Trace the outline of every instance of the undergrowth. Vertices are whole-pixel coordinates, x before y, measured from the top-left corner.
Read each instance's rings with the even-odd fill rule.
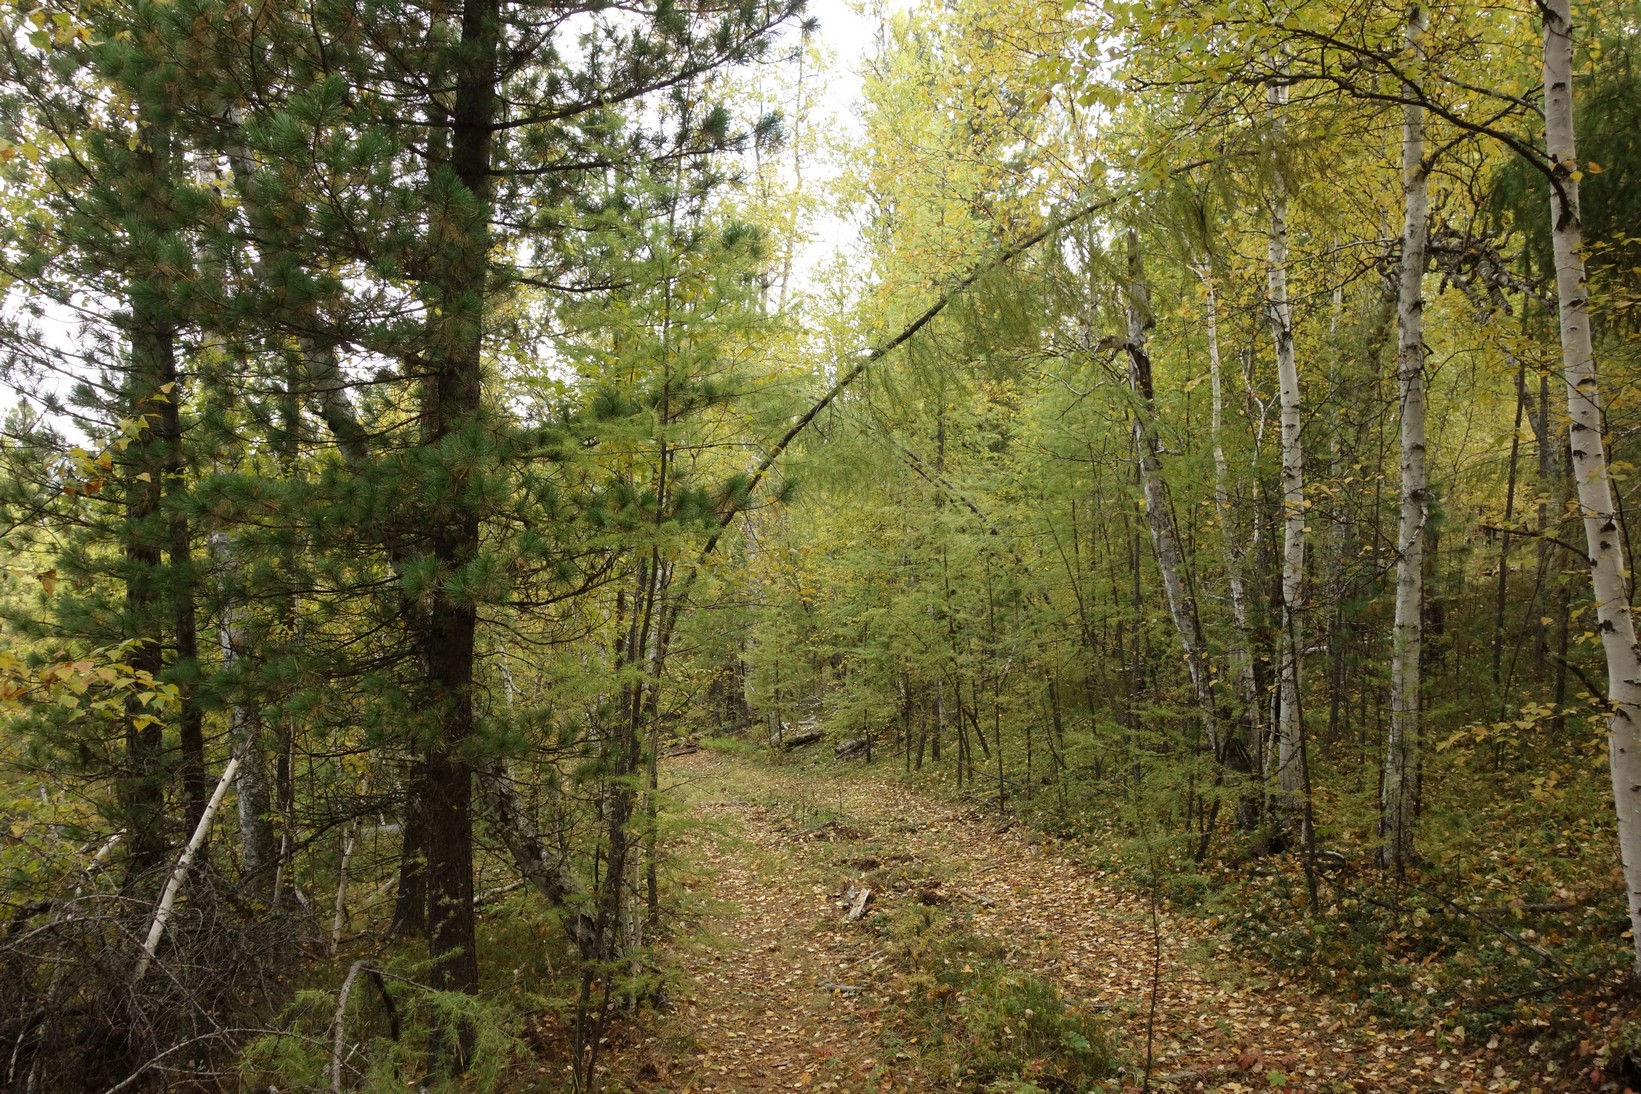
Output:
[[[1010,966],[1000,945],[965,928],[961,919],[935,907],[912,905],[875,920],[899,970],[900,1023],[909,1042],[919,1047],[924,1064],[944,1071],[937,1078],[950,1083],[953,1089],[1020,1092],[1076,1092],[1090,1090],[1115,1071],[1117,1055],[1114,1035],[1093,1011],[1070,1005],[1053,983]]]
[[[1377,866],[1377,789],[1365,780],[1354,786],[1343,773],[1319,772],[1315,906],[1299,849],[1269,854],[1261,834],[1236,830],[1230,800],[1223,802],[1206,865],[1193,861],[1201,834],[1175,806],[1178,788],[1163,782],[1149,793],[1093,803],[1072,792],[1068,802],[1045,795],[1033,822],[1071,837],[1071,853],[1138,890],[1155,884],[1164,902],[1215,929],[1214,947],[1224,956],[1254,957],[1273,970],[1358,1003],[1386,1023],[1465,1043],[1515,1039],[1524,1054],[1564,1061],[1569,1073],[1599,1074],[1610,1059],[1620,1058],[1634,1002],[1621,984],[1630,959],[1626,914],[1609,821],[1610,801],[1600,780],[1580,776],[1585,757],[1569,757],[1547,777],[1541,769],[1458,748],[1430,762],[1426,793],[1449,804],[1421,819],[1417,860],[1399,875]]]

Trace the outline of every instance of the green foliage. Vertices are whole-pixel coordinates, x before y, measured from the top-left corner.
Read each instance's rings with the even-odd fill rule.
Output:
[[[1608,929],[1624,912],[1616,900],[1567,901],[1568,890],[1530,884],[1505,886],[1500,872],[1486,888],[1464,892],[1461,877],[1430,869],[1402,881],[1347,869],[1327,862],[1321,917],[1310,915],[1304,880],[1298,864],[1271,864],[1246,873],[1220,872],[1204,906],[1220,929],[1222,953],[1252,952],[1279,970],[1344,997],[1364,1000],[1377,1015],[1404,1028],[1439,1022],[1484,1034],[1528,1024],[1563,1037],[1581,1030],[1584,1019],[1557,1006],[1548,990],[1602,984],[1625,965],[1625,946]]]
[[[913,905],[879,926],[900,969],[897,991],[903,1008],[900,1018],[903,1028],[950,1071],[939,1077],[955,1089],[1000,1091],[1089,1090],[1114,1071],[1118,1057],[1114,1034],[1095,1013],[1067,1001],[1055,984],[1012,966],[998,944],[964,929],[962,921],[925,905]]]
[[[298,992],[278,1021],[279,1031],[260,1036],[245,1046],[240,1067],[241,1082],[301,1091],[330,1090],[338,1079],[345,1089],[385,1090],[417,1085],[432,1091],[499,1090],[508,1068],[528,1051],[520,1035],[521,1015],[508,999],[492,1000],[460,993],[431,991],[391,969],[363,969],[351,985],[345,1012],[339,1009],[337,991],[307,990]],[[442,1045],[447,1053],[466,1036],[472,1039],[466,1074],[457,1077],[436,1064],[430,1073],[430,1045]]]
[[[464,763],[521,786],[537,852],[565,859],[558,932],[588,907],[609,950],[673,829],[651,784],[661,743],[691,724],[726,752],[758,749],[736,731],[802,719],[984,803],[1091,841],[1090,853],[1177,905],[1218,906],[1233,940],[1391,1008],[1405,1021],[1474,1011],[1606,969],[1615,930],[1600,730],[1579,691],[1601,692],[1581,563],[1556,553],[1578,530],[1554,407],[1543,179],[1509,157],[1537,142],[1530,18],[1449,4],[1417,51],[1402,50],[1400,6],[1299,0],[1279,15],[1207,2],[928,5],[894,15],[866,67],[864,133],[833,193],[864,227],[868,252],[837,264],[831,311],[789,281],[817,197],[774,154],[807,130],[728,72],[766,57],[802,4],[598,6],[565,21],[554,5],[372,8],[315,0],[293,21],[207,0],[118,0],[75,12],[14,6],[0,85],[0,368],[36,411],[9,414],[0,446],[0,507],[9,533],[0,668],[0,907],[55,907],[116,828],[136,925],[231,751],[266,777],[241,781],[244,829],[220,820],[205,881],[236,890],[225,932],[298,922],[285,894],[343,890],[339,832],[399,826],[350,880],[380,895],[434,861],[413,835],[421,806],[445,808],[438,868],[449,892],[471,888],[470,803],[429,791],[469,785]],[[1422,874],[1375,875],[1398,485],[1391,293],[1402,180],[1386,139],[1410,90],[1431,100],[1431,183],[1443,242],[1426,293],[1433,491],[1419,772]],[[1626,511],[1636,512],[1637,91],[1634,1],[1586,8],[1578,117],[1614,476]],[[953,923],[925,918],[890,930],[921,995],[916,1014],[964,1060],[963,1082],[1086,1086],[1109,1064],[1097,1024]],[[1299,604],[1279,604],[1280,455],[1265,295],[1275,168],[1289,187],[1310,559]],[[475,1075],[493,1080],[517,1046],[509,1006],[420,991],[398,1039],[383,1034],[367,990],[341,1016],[351,1083],[404,1082],[426,1038],[461,1025],[494,1029]],[[1273,791],[1274,622],[1293,609],[1302,631],[1312,878],[1292,858],[1304,827]],[[252,1058],[282,1085],[326,1085],[328,992],[303,994]],[[1576,902],[1576,920],[1506,945],[1475,909]],[[586,967],[582,989],[643,997],[659,984],[628,955]],[[1112,202],[989,270],[974,264],[1102,194]],[[1146,297],[1152,392],[1131,391],[1129,308]],[[811,420],[803,415],[869,344],[896,346]],[[527,932],[508,914],[482,936],[486,971]],[[258,878],[234,876],[261,827],[280,860]],[[1111,243],[1133,227],[1150,274],[1136,285]],[[767,480],[748,472],[795,423],[808,423]],[[50,991],[50,955],[30,957],[19,991]],[[1165,591],[1157,538],[1170,536],[1184,573]],[[1160,467],[1139,467],[1135,438],[1150,429]],[[1280,116],[1264,99],[1273,82],[1296,91]]]

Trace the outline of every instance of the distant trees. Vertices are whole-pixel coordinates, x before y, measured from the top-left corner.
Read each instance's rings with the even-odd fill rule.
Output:
[[[1305,824],[1400,871],[1464,855],[1440,827],[1415,837],[1474,774],[1465,752],[1483,741],[1491,770],[1554,753],[1579,766],[1578,795],[1597,794],[1575,726],[1595,716],[1569,679],[1599,679],[1596,639],[1607,649],[1615,772],[1627,761],[1628,587],[1610,570],[1589,608],[1558,624],[1566,526],[1556,476],[1568,433],[1531,393],[1556,373],[1532,316],[1549,300],[1550,222],[1560,240],[1566,346],[1586,332],[1626,378],[1636,365],[1626,289],[1616,267],[1589,282],[1571,256],[1617,254],[1629,233],[1612,221],[1598,244],[1570,245],[1572,184],[1629,175],[1626,145],[1592,168],[1539,129],[1536,107],[1538,28],[1519,18],[1482,19],[1464,5],[1343,7],[1319,0],[1261,16],[1190,2],[1049,13],[959,7],[894,23],[868,86],[870,136],[856,169],[877,264],[860,322],[915,306],[907,271],[1098,191],[1118,196],[1109,214],[985,281],[909,346],[910,355],[843,401],[838,422],[803,445],[815,483],[780,520],[758,518],[757,589],[802,592],[767,603],[746,656],[755,681],[782,667],[782,709],[798,703],[856,734],[872,717],[909,768],[934,764],[985,796],[1018,801],[1051,783],[1055,816],[1104,815],[1117,788],[1199,855],[1251,796],[1279,830]],[[1604,445],[1627,447],[1628,393],[1589,401],[1595,377],[1569,365],[1575,476],[1587,495]],[[1633,21],[1590,12],[1591,46],[1574,65],[1592,81],[1582,100],[1591,119],[1609,118],[1633,43]],[[1593,564],[1624,558],[1626,464],[1607,498],[1582,497]],[[872,458],[895,474],[841,491],[836,471]],[[1543,536],[1536,564],[1511,561],[1510,537]],[[893,657],[894,673],[855,672],[863,656]],[[1621,830],[1633,820],[1623,778],[1616,775]],[[1524,529],[1519,515],[1536,496],[1542,524]],[[1010,36],[985,33],[994,18],[1013,19]],[[785,582],[773,584],[763,568],[778,557]],[[1245,747],[1252,764],[1213,764]],[[1026,109],[1003,89],[1033,87]]]

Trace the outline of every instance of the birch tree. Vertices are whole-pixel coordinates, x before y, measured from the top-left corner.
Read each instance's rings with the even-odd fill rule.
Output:
[[[1139,467],[1146,517],[1155,556],[1162,578],[1165,603],[1184,653],[1197,710],[1207,740],[1216,757],[1222,755],[1209,667],[1195,600],[1161,466],[1162,447],[1156,424],[1152,366],[1146,340],[1153,323],[1137,231],[1130,228],[1126,235],[1127,259],[1127,332],[1128,382],[1135,405],[1132,433]]]
[[[1629,595],[1630,564],[1606,457],[1602,406],[1591,330],[1579,191],[1583,171],[1577,157],[1573,108],[1573,29],[1570,0],[1546,0],[1541,4],[1544,32],[1545,137],[1551,172],[1551,224],[1564,378],[1569,410],[1572,469],[1587,545],[1595,611],[1608,675],[1608,746],[1620,851],[1635,957],[1634,974],[1641,977],[1641,723],[1641,657]]]
[[[1425,159],[1425,111],[1411,87],[1403,113],[1402,165],[1404,214],[1398,287],[1398,373],[1401,409],[1400,438],[1401,486],[1391,678],[1391,721],[1383,778],[1381,818],[1383,863],[1400,871],[1413,851],[1413,819],[1416,802],[1411,772],[1420,740],[1422,627],[1425,529],[1430,510],[1425,453],[1426,443],[1422,280],[1426,262],[1429,166]],[[1427,20],[1423,7],[1416,3],[1407,10],[1406,41],[1416,63],[1422,59]]]
[[[1305,782],[1301,716],[1301,607],[1306,545],[1306,507],[1302,444],[1302,413],[1287,272],[1289,260],[1289,205],[1288,182],[1281,147],[1289,89],[1284,79],[1277,79],[1268,86],[1267,103],[1271,110],[1274,163],[1267,259],[1267,312],[1274,345],[1278,378],[1281,432],[1281,483],[1283,499],[1283,545],[1281,571],[1281,631],[1278,642],[1279,682],[1275,759],[1281,811],[1289,814],[1296,810]]]

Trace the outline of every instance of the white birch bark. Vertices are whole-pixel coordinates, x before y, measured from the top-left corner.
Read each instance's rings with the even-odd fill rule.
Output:
[[[1425,111],[1412,94],[1404,108],[1402,155],[1404,222],[1398,292],[1398,370],[1401,410],[1400,436],[1401,486],[1391,678],[1391,720],[1382,782],[1381,813],[1382,858],[1385,866],[1400,870],[1413,853],[1414,771],[1421,733],[1421,673],[1424,541],[1429,512],[1429,492],[1427,483],[1422,279],[1427,261],[1428,166],[1425,162]],[[1422,6],[1416,3],[1407,10],[1406,38],[1415,66],[1423,61],[1423,41],[1427,20]]]
[[[230,737],[234,754],[241,757],[236,794],[243,873],[252,893],[273,902],[275,883],[280,856],[271,821],[271,793],[266,756],[261,746],[261,721],[255,708],[236,700],[228,710]],[[222,610],[218,628],[218,640],[224,671],[232,672],[240,661],[246,642],[243,605],[229,600]],[[210,536],[211,551],[219,566],[229,572],[237,566],[229,535],[218,531]]]
[[[189,869],[205,839],[212,821],[228,788],[233,782],[241,760],[237,755],[230,758],[204,811],[201,816],[189,841],[168,879],[157,906],[142,948],[142,953],[133,971],[132,982],[136,983],[143,978],[157,953],[158,947],[173,911],[176,900]]]
[[[584,955],[591,956],[596,945],[596,929],[585,909],[589,901],[563,855],[551,853],[549,844],[537,827],[504,760],[495,760],[477,772],[477,785],[499,838],[508,851],[524,881],[552,907],[563,911],[565,930]]]
[[[1634,974],[1641,977],[1641,724],[1641,655],[1629,601],[1629,559],[1613,495],[1604,447],[1603,423],[1588,307],[1579,198],[1580,167],[1576,153],[1573,111],[1572,32],[1570,0],[1543,0],[1546,143],[1552,167],[1551,217],[1564,374],[1569,409],[1572,468],[1588,547],[1593,596],[1608,675],[1610,771],[1613,782],[1620,852],[1635,956]]]
[[[1181,644],[1205,736],[1216,758],[1223,759],[1213,701],[1212,683],[1194,599],[1185,574],[1185,565],[1168,493],[1161,472],[1161,443],[1156,429],[1152,367],[1146,342],[1153,323],[1137,233],[1131,228],[1127,234],[1128,266],[1127,342],[1125,347],[1129,361],[1129,384],[1136,402],[1133,430],[1139,463],[1148,527],[1162,580],[1167,608]]]
[[[1223,445],[1223,389],[1221,349],[1219,337],[1217,288],[1208,264],[1202,263],[1195,267],[1205,291],[1205,328],[1210,369],[1211,399],[1211,445],[1215,471],[1214,488],[1215,504],[1220,513],[1220,525],[1223,534],[1228,586],[1234,618],[1239,630],[1246,631],[1248,627],[1248,602],[1241,564],[1242,557],[1234,539],[1234,531],[1229,517],[1232,507],[1230,498],[1228,465]]]
[[[1262,730],[1259,698],[1251,653],[1249,607],[1243,568],[1243,554],[1236,540],[1237,530],[1232,520],[1233,509],[1230,494],[1228,465],[1223,445],[1223,388],[1221,348],[1219,336],[1217,289],[1210,264],[1205,259],[1194,267],[1205,291],[1205,323],[1211,382],[1211,441],[1215,472],[1214,495],[1219,521],[1228,589],[1239,645],[1231,654],[1231,670],[1255,741]]]
[[[1280,155],[1274,165],[1271,226],[1268,244],[1267,307],[1275,348],[1278,375],[1281,434],[1281,483],[1283,494],[1283,545],[1281,575],[1282,615],[1278,647],[1280,700],[1275,753],[1278,794],[1284,813],[1296,810],[1304,783],[1300,714],[1302,596],[1306,540],[1306,516],[1301,438],[1302,426],[1300,393],[1287,284],[1288,244],[1288,187]],[[1279,146],[1288,96],[1287,84],[1278,82],[1269,86],[1266,99],[1273,113],[1273,134]]]
[[[337,884],[329,943],[329,955],[334,956],[338,950],[346,917],[346,903],[350,864],[356,843],[359,824],[356,820],[347,828],[338,869]]]

